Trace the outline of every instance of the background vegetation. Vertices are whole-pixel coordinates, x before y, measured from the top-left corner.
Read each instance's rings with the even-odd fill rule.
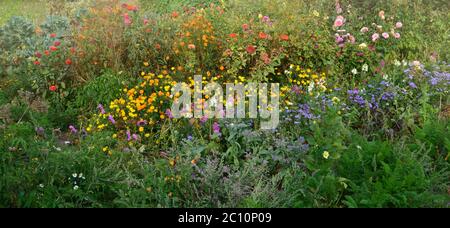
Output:
[[[448,1],[330,1],[242,0],[124,1],[112,0],[90,1],[1,1],[0,16],[0,207],[402,207],[448,207],[450,200],[449,130],[450,40],[450,7]],[[202,74],[205,82],[279,82],[281,89],[281,124],[273,131],[259,130],[259,120],[172,119],[168,108],[175,95],[169,92],[173,82],[182,81],[190,84],[194,74]]]

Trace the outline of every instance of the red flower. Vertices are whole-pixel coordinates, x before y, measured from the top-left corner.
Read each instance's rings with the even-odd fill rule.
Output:
[[[57,47],[61,45],[61,42],[59,41],[55,41],[54,43],[54,47],[55,46]]]
[[[246,51],[250,54],[254,54],[256,51],[256,47],[252,45],[248,45],[250,46],[247,46]]]
[[[72,60],[71,59],[67,59],[65,62],[66,65],[71,65],[72,64]]]
[[[46,56],[50,55],[50,52],[47,50],[45,50],[44,53]]]
[[[52,38],[55,38],[57,36],[55,35],[57,34],[54,33],[50,34],[51,39]]]
[[[173,11],[171,15],[172,17],[173,18],[177,18],[179,15],[179,13],[175,11],[174,12]]]
[[[280,37],[280,39],[284,41],[288,41],[289,40],[289,36],[286,34],[281,34]]]
[[[76,51],[77,50],[73,47],[72,48],[71,46],[70,51],[73,55]]]
[[[249,29],[249,25],[247,24],[243,24],[242,27],[243,30],[245,31]]]
[[[41,58],[42,56],[43,55],[39,52],[35,52],[35,56],[38,58]]]
[[[49,88],[50,91],[55,92],[57,90],[57,86],[55,85],[51,85]]]
[[[39,65],[42,64],[38,61],[35,61],[34,64],[35,65]]]
[[[237,34],[236,33],[232,33],[228,35],[230,36],[228,37],[233,38],[237,38]]]
[[[137,6],[133,5],[127,5],[127,7],[126,7],[128,11],[137,11],[138,10]]]
[[[50,46],[50,50],[53,51],[57,51],[58,49],[58,48],[54,46]]]
[[[268,35],[263,32],[260,32],[259,34],[259,38],[262,39],[267,39],[268,37]]]

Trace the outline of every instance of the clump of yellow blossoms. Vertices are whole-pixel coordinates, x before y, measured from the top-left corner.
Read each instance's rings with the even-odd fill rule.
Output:
[[[280,93],[282,98],[284,98],[284,103],[288,106],[293,105],[293,101],[300,95],[316,97],[323,93],[331,91],[327,86],[327,78],[325,72],[317,72],[311,69],[305,69],[297,65],[291,64],[288,70],[287,69],[284,73],[287,82],[282,84]]]
[[[93,122],[88,126],[87,131],[101,131],[105,129],[114,130],[113,139],[124,139],[130,142],[135,141],[139,141],[143,138],[147,138],[151,136],[157,125],[171,117],[170,108],[173,96],[170,91],[176,83],[166,71],[158,75],[151,73],[147,73],[143,72],[138,84],[134,87],[122,89],[120,96],[109,104],[107,113],[100,104],[100,114],[94,115]]]

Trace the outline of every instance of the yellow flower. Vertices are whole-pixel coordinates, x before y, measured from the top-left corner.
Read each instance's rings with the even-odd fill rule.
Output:
[[[117,138],[117,134],[113,134],[112,138],[116,139]]]
[[[176,163],[174,159],[170,159],[169,162],[170,166],[175,166]]]
[[[324,151],[322,155],[324,157],[322,158],[328,159],[330,155],[328,151]]]
[[[139,132],[143,132],[144,131],[144,127],[139,127]]]
[[[340,99],[336,97],[333,97],[332,100],[333,103],[339,103],[340,101]]]
[[[314,10],[313,13],[314,16],[319,17],[320,15],[318,11]]]
[[[104,151],[102,152],[107,152],[109,149],[107,146],[105,148],[104,146],[102,150]]]
[[[147,62],[145,62],[143,63],[145,67],[148,67],[149,65],[149,63]]]

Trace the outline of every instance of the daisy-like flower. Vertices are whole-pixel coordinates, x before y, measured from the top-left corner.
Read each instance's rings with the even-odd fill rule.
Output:
[[[372,36],[372,41],[374,42],[378,40],[380,36],[379,35],[378,33],[374,33]]]
[[[351,73],[355,75],[358,74],[358,70],[356,68],[352,70]]]
[[[328,159],[330,155],[331,154],[327,151],[324,151],[322,155],[324,157],[322,158]]]
[[[368,65],[366,64],[365,63],[362,67],[362,71],[365,72],[369,71],[368,70]]]

